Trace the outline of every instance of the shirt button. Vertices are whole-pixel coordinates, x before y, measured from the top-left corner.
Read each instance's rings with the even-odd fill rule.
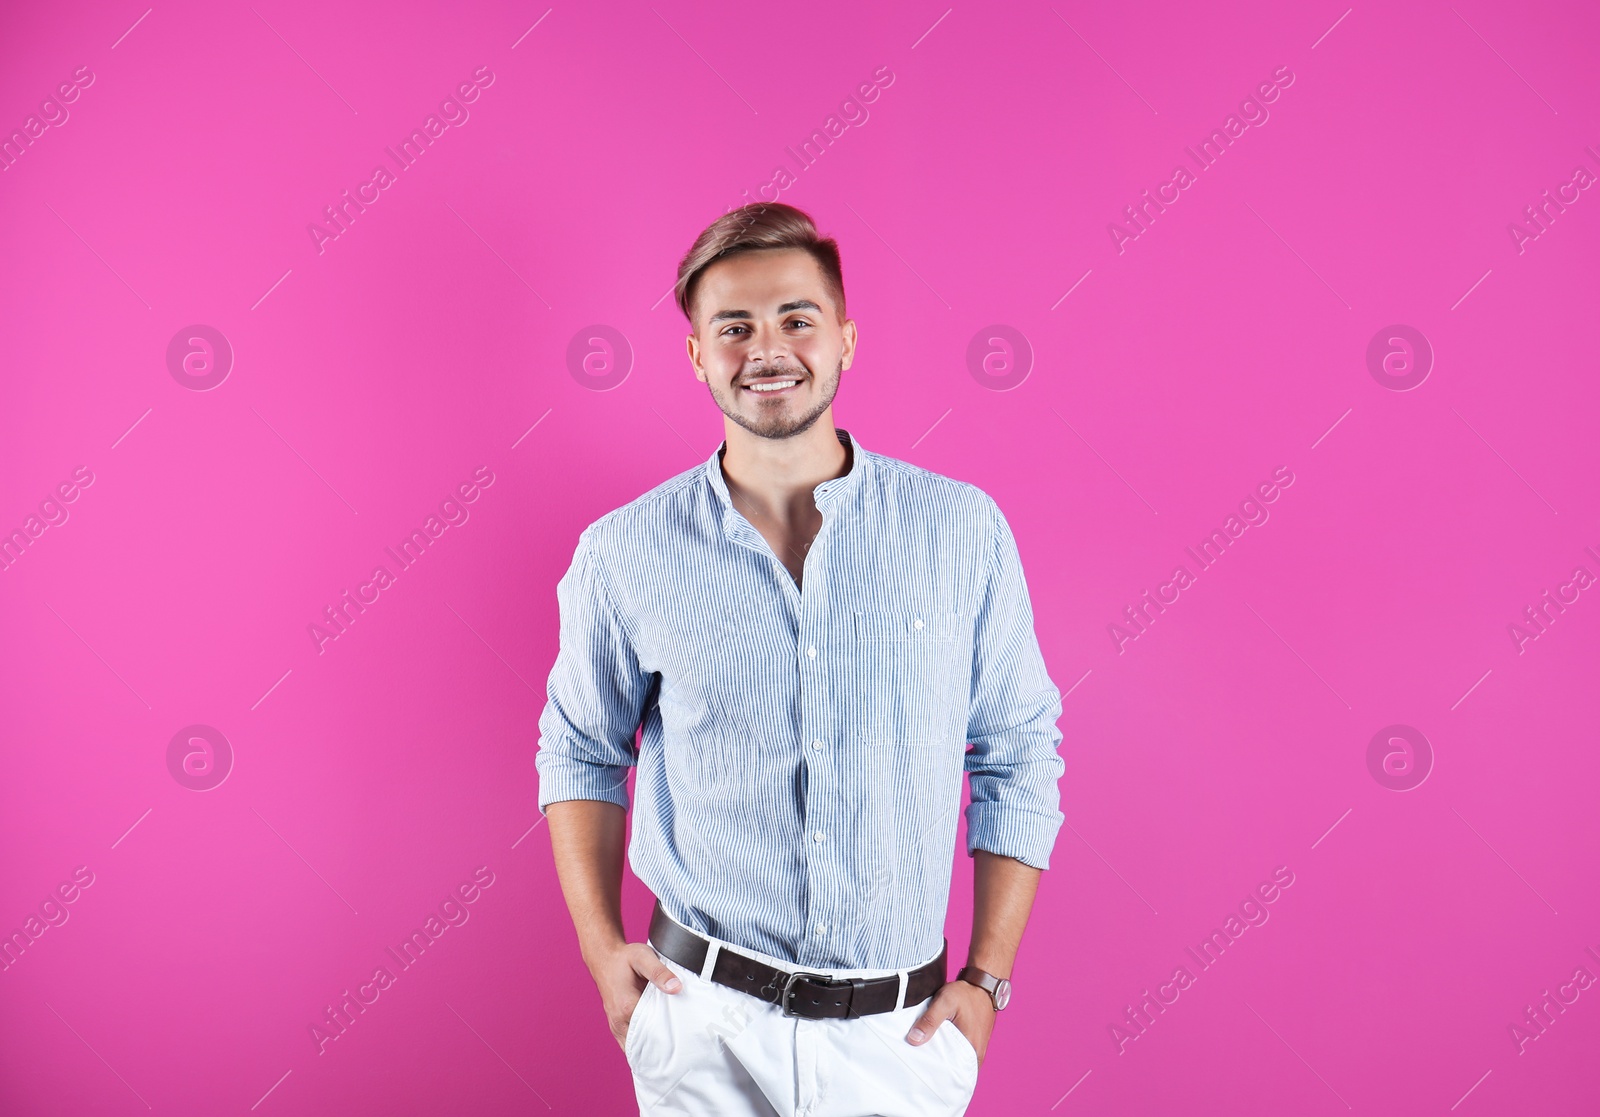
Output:
[[[824,743],[820,740],[813,740],[812,747],[815,751],[820,752],[824,750]]]
[[[920,618],[916,618],[914,622],[914,628],[917,630],[921,630],[924,626],[923,622]]]
[[[814,660],[817,654],[815,647],[813,646],[807,648],[807,653],[808,657]]]
[[[823,843],[826,839],[826,833],[818,831],[813,834],[813,840],[818,843]]]
[[[820,935],[825,935],[827,932],[827,924],[819,922],[816,926],[816,932]]]

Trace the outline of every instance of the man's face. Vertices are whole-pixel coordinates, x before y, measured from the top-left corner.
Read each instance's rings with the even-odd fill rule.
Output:
[[[698,379],[705,382],[721,410],[730,419],[759,438],[784,439],[805,432],[830,408],[843,370],[851,366],[857,333],[853,320],[842,321],[816,259],[802,249],[767,249],[744,252],[720,261],[701,272],[694,304],[694,332],[687,339],[688,353]]]

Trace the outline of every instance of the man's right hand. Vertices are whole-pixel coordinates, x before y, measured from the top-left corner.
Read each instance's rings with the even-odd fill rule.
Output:
[[[630,1019],[647,983],[653,983],[665,993],[674,994],[681,991],[682,983],[651,947],[644,943],[625,943],[604,954],[591,964],[590,969],[600,994],[612,1035],[624,1049]]]

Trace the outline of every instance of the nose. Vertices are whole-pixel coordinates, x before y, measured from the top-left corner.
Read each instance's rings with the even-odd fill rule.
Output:
[[[779,327],[766,323],[758,323],[752,326],[753,335],[746,349],[747,360],[750,364],[759,366],[792,365],[792,349],[787,338]]]

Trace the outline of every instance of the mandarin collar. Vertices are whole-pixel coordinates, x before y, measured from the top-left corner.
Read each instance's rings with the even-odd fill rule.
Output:
[[[814,487],[813,496],[819,510],[823,510],[849,493],[858,489],[868,468],[867,453],[858,440],[846,429],[836,428],[836,437],[851,453],[851,467],[844,475],[827,480]],[[704,466],[706,477],[723,506],[725,527],[729,517],[736,514],[721,466],[721,458],[726,446],[724,439],[711,454]]]

